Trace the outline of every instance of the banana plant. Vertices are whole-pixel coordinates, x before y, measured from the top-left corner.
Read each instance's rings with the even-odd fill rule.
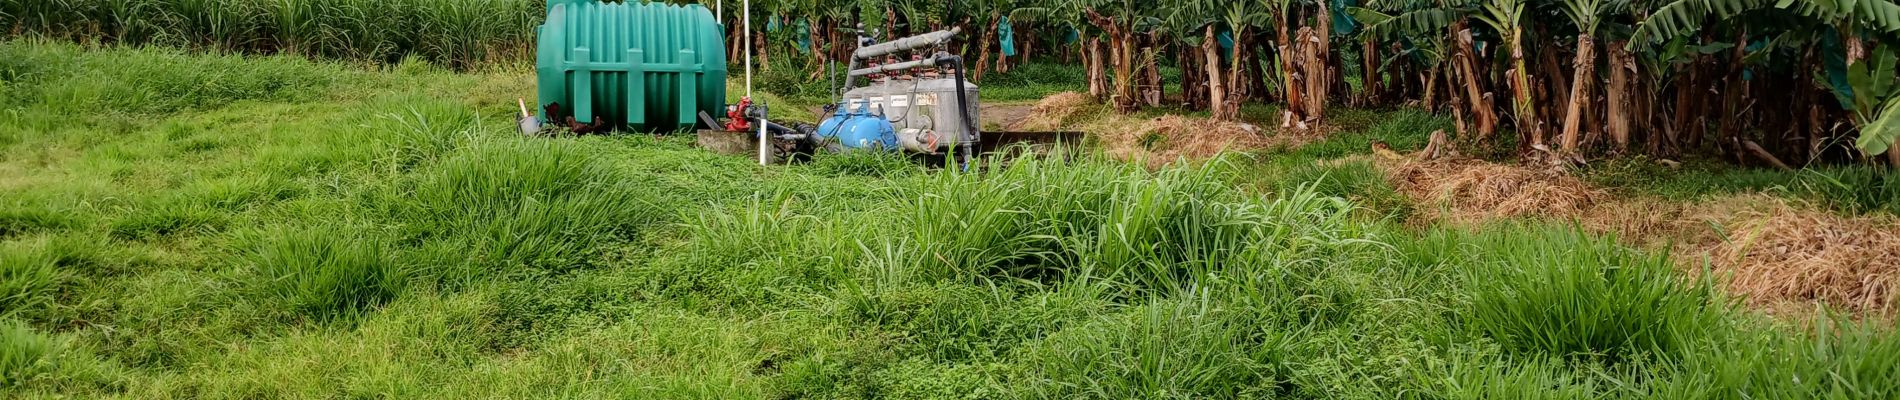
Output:
[[[1567,102],[1561,141],[1561,150],[1574,157],[1578,152],[1582,115],[1582,107],[1590,101],[1590,91],[1596,80],[1596,54],[1595,35],[1602,18],[1615,3],[1604,0],[1564,0],[1564,13],[1578,30],[1572,89]]]
[[[1847,77],[1852,93],[1835,93],[1845,99],[1844,103],[1851,104],[1861,131],[1855,146],[1869,156],[1876,156],[1888,152],[1900,136],[1900,84],[1896,84],[1896,64],[1900,59],[1891,46],[1878,46],[1859,62],[1850,64],[1847,69]]]

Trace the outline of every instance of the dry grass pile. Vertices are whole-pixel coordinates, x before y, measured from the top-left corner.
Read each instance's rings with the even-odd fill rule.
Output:
[[[1896,285],[1900,285],[1900,221],[1892,217],[1848,217],[1792,206],[1782,200],[1758,195],[1746,205],[1734,205],[1735,201],[1715,201],[1699,207],[1696,218],[1721,231],[1685,251],[1696,257],[1684,257],[1698,264],[1705,256],[1717,273],[1730,276],[1730,292],[1747,296],[1752,305],[1773,308],[1783,304],[1821,302],[1850,311],[1888,313],[1894,310]]]
[[[1215,157],[1224,151],[1244,150],[1295,144],[1305,141],[1306,136],[1272,135],[1257,126],[1243,123],[1219,121],[1206,118],[1169,115],[1138,123],[1128,120],[1103,126],[1097,134],[1110,155],[1130,159],[1145,159],[1152,167],[1182,159],[1197,160]]]
[[[1470,160],[1443,160],[1409,163],[1392,170],[1392,181],[1406,194],[1422,204],[1439,205],[1447,218],[1459,221],[1475,221],[1499,218],[1531,216],[1574,216],[1593,206],[1604,197],[1604,193],[1591,188],[1579,179],[1562,173]]]
[[[1438,205],[1438,213],[1426,216],[1441,221],[1467,223],[1517,217],[1569,217],[1591,231],[1613,233],[1627,241],[1654,247],[1669,246],[1684,270],[1700,273],[1705,265],[1728,280],[1728,292],[1747,298],[1749,306],[1774,313],[1797,312],[1818,303],[1859,314],[1891,314],[1896,309],[1896,290],[1900,288],[1900,217],[1844,217],[1764,194],[1725,196],[1688,204],[1649,198],[1615,199],[1567,174],[1473,160],[1399,161],[1381,160],[1395,186],[1422,205]]]
[[[1094,99],[1085,94],[1070,91],[1053,94],[1044,98],[1035,105],[1027,116],[1009,126],[1009,130],[1024,131],[1046,131],[1063,129],[1072,122],[1070,118],[1096,104]]]

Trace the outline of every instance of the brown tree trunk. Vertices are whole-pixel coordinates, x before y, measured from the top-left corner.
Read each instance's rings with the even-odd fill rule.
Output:
[[[1380,98],[1381,88],[1381,76],[1378,68],[1380,57],[1377,44],[1373,36],[1367,35],[1363,40],[1363,51],[1362,55],[1363,65],[1362,89],[1359,97],[1362,101],[1358,102],[1362,107],[1371,105],[1376,99]]]
[[[1701,72],[1697,66],[1698,62],[1692,62],[1687,64],[1680,64],[1678,76],[1684,77],[1676,81],[1676,99],[1674,121],[1670,134],[1665,142],[1666,147],[1673,148],[1669,153],[1678,153],[1684,150],[1688,135],[1692,134],[1695,129],[1694,125],[1700,121],[1696,116],[1698,108],[1697,101],[1706,90],[1701,87]]]
[[[1584,103],[1590,100],[1590,89],[1595,80],[1595,51],[1594,38],[1586,33],[1577,36],[1577,52],[1574,64],[1575,71],[1564,120],[1562,139],[1562,150],[1571,155],[1580,155],[1579,142]]]
[[[1280,64],[1281,62],[1283,95],[1286,106],[1287,116],[1283,122],[1283,126],[1291,126],[1292,121],[1304,121],[1307,112],[1303,94],[1304,81],[1302,79],[1298,61],[1301,45],[1293,40],[1289,35],[1290,11],[1283,7],[1278,11],[1280,24],[1278,24],[1276,46]]]
[[[1208,81],[1210,110],[1213,118],[1217,120],[1227,121],[1235,118],[1238,114],[1230,110],[1226,104],[1227,92],[1226,85],[1223,81],[1219,65],[1219,47],[1215,35],[1215,27],[1210,24],[1205,30],[1203,41],[1200,47],[1203,59],[1210,60],[1204,64],[1205,73]]]
[[[1607,130],[1618,154],[1627,151],[1631,136],[1631,123],[1629,115],[1630,90],[1630,76],[1636,66],[1634,59],[1626,49],[1627,41],[1615,41],[1610,43],[1608,48],[1609,86],[1607,90]]]
[[[1740,148],[1740,125],[1737,121],[1743,118],[1741,101],[1747,89],[1747,82],[1743,80],[1743,63],[1746,52],[1747,34],[1739,33],[1733,49],[1728,72],[1725,79],[1720,129],[1722,146],[1728,148],[1736,162],[1745,161],[1744,149]]]
[[[1304,122],[1316,122],[1322,118],[1326,99],[1326,93],[1328,84],[1322,50],[1313,27],[1302,27],[1296,40],[1301,43],[1299,57],[1306,90]]]
[[[1457,49],[1454,53],[1454,68],[1464,83],[1465,91],[1464,101],[1469,106],[1477,138],[1481,140],[1489,140],[1495,133],[1497,125],[1497,115],[1491,99],[1481,88],[1481,83],[1485,80],[1474,65],[1476,54],[1471,33],[1464,19],[1451,26]],[[1453,74],[1446,74],[1448,84]]]
[[[1313,53],[1308,56],[1306,62],[1312,63],[1309,70],[1316,75],[1308,77],[1309,82],[1315,82],[1308,101],[1309,111],[1308,120],[1316,123],[1323,119],[1324,111],[1326,104],[1330,99],[1330,86],[1332,82],[1331,64],[1328,59],[1332,53],[1330,45],[1331,21],[1331,13],[1327,1],[1314,2],[1317,7],[1317,14],[1313,17],[1317,23],[1317,29],[1312,32],[1314,42]]]
[[[1129,31],[1111,18],[1103,16],[1093,10],[1086,10],[1086,13],[1092,21],[1106,30],[1109,41],[1110,63],[1114,69],[1113,94],[1111,98],[1117,112],[1124,113],[1132,113],[1140,108],[1141,100],[1136,83],[1134,33]]]
[[[1087,66],[1089,78],[1089,92],[1091,96],[1100,99],[1104,98],[1107,89],[1102,50],[1102,40],[1098,38],[1089,38],[1086,50]]]
[[[1163,81],[1158,68],[1159,51],[1153,47],[1143,47],[1143,56],[1140,60],[1142,67],[1139,90],[1143,104],[1149,107],[1160,107],[1163,96]]]
[[[1182,68],[1182,77],[1180,81],[1183,105],[1189,110],[1207,110],[1211,112],[1209,86],[1211,82],[1207,72],[1207,68],[1203,52],[1198,49],[1185,49],[1177,53],[1177,62]]]
[[[1512,66],[1508,73],[1514,94],[1514,103],[1518,121],[1520,135],[1528,140],[1520,140],[1520,154],[1532,149],[1547,149],[1545,132],[1543,128],[1543,121],[1538,117],[1534,93],[1523,46],[1523,33],[1521,27],[1512,27],[1510,33],[1506,38]]]

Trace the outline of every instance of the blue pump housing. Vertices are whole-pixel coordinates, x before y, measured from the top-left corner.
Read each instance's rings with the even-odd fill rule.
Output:
[[[847,110],[847,107],[841,107],[830,117],[820,123],[817,133],[819,137],[829,143],[834,143],[844,149],[872,149],[895,151],[900,149],[893,126],[884,116],[872,114],[867,103],[854,110]]]

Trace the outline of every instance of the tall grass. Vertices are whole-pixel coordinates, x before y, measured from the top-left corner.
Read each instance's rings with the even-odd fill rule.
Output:
[[[527,266],[550,270],[562,270],[586,263],[592,249],[624,232],[622,228],[641,225],[656,214],[646,206],[655,193],[640,190],[642,181],[622,174],[574,142],[507,139],[487,143],[444,160],[414,179],[413,187],[397,192],[400,216],[415,222],[409,227],[426,240],[444,238],[464,248],[462,255],[475,268],[467,274],[498,267]]]
[[[1158,170],[1087,156],[995,160],[976,172],[926,171],[900,158],[852,155],[769,169],[692,148],[689,137],[615,136],[521,139],[504,112],[479,112],[514,95],[479,88],[518,76],[365,71],[290,57],[246,58],[147,48],[82,49],[79,45],[23,41],[0,43],[0,76],[12,97],[0,98],[0,172],[0,240],[0,266],[14,267],[0,286],[21,295],[0,335],[0,369],[12,381],[0,397],[153,398],[507,397],[750,398],[1894,398],[1900,346],[1890,321],[1874,319],[1784,323],[1724,304],[1709,280],[1688,281],[1667,260],[1560,226],[1417,227],[1358,215],[1389,190],[1366,164],[1315,164],[1315,159],[1362,149],[1375,138],[1402,149],[1422,144],[1402,123],[1446,124],[1417,112],[1342,114],[1361,122],[1314,147]],[[108,87],[135,75],[277,90],[220,91],[173,84]],[[96,119],[78,113],[109,105]]]
[[[410,271],[393,256],[393,250],[381,239],[365,233],[362,227],[328,226],[311,229],[276,228],[266,232],[251,247],[248,258],[255,268],[260,289],[283,301],[286,309],[316,319],[349,318],[387,302],[404,291],[409,284]]]
[[[264,54],[293,54],[314,57],[391,62],[413,57],[457,68],[467,68],[498,63],[520,63],[532,57],[534,29],[544,14],[544,2],[523,0],[398,0],[388,1],[354,0],[19,0],[0,3],[0,33],[29,34],[87,42],[198,47]]]
[[[1716,329],[1725,308],[1706,277],[1697,285],[1676,274],[1674,264],[1664,256],[1645,255],[1619,247],[1610,240],[1588,238],[1579,233],[1544,227],[1534,233],[1469,237],[1479,248],[1494,249],[1462,272],[1471,289],[1472,303],[1465,315],[1467,323],[1513,352],[1541,356],[1601,358],[1616,361],[1653,356],[1678,358],[1695,342]]]
[[[66,278],[52,259],[42,252],[31,251],[18,244],[12,243],[0,244],[0,318],[6,318],[31,311],[50,303],[51,297]]]
[[[59,350],[59,345],[56,341],[33,330],[29,327],[9,319],[0,319],[0,390],[30,378],[44,370],[43,361],[53,356]]]

